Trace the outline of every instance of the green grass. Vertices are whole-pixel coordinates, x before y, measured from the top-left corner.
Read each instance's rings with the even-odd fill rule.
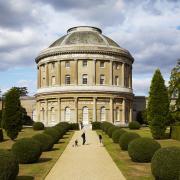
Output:
[[[112,158],[116,164],[118,168],[122,171],[123,175],[125,176],[127,180],[154,180],[153,175],[152,177],[150,163],[138,163],[132,162],[129,156],[127,151],[122,151],[118,144],[113,143],[112,139],[108,137],[105,133],[100,130],[96,130],[98,134],[102,134],[103,138],[103,142],[105,147]],[[170,139],[166,139],[164,140],[158,140],[162,147],[175,146],[179,146],[180,148],[180,142],[175,140]],[[152,138],[150,131],[148,128],[142,128],[139,130],[129,130],[127,127],[126,129],[127,131],[136,132],[141,136],[144,137],[150,137]]]
[[[66,135],[64,135],[63,139],[60,140],[58,144],[55,144],[52,150],[47,152],[43,152],[38,162],[33,164],[20,164],[20,168],[17,180],[34,180],[32,179],[40,180],[44,179],[53,166],[61,155],[62,154],[73,135],[74,133],[73,131],[69,131]],[[43,132],[41,131],[35,131],[31,128],[25,128],[20,133],[17,139],[19,139],[25,137],[31,137],[36,134],[39,133]],[[0,143],[0,148],[6,149],[10,149],[14,142],[11,140],[5,135],[5,141]]]

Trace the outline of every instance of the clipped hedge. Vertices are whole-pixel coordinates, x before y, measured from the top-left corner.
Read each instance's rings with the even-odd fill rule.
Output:
[[[116,130],[121,128],[118,127],[113,125],[114,126],[112,126],[108,129],[107,133],[110,138],[112,137],[112,133]]]
[[[60,132],[57,132],[59,131],[54,128],[52,126],[51,128],[47,128],[44,132],[44,133],[50,135],[53,139],[53,143],[55,144],[56,142],[57,144],[60,138]]]
[[[139,138],[135,139],[129,143],[128,148],[128,153],[132,160],[132,161],[137,162],[150,162],[154,154],[157,150],[161,148],[161,145],[156,141],[150,138],[142,137],[143,138]]]
[[[41,147],[42,152],[43,151],[47,151],[51,150],[54,144],[53,142],[53,138],[49,135],[44,133],[42,134],[37,134],[32,137],[32,138],[36,140],[40,143]]]
[[[132,132],[125,132],[127,133],[123,133],[121,137],[120,135],[119,142],[119,144],[122,150],[128,150],[128,146],[131,141],[135,139],[140,137],[140,135],[136,133]]]
[[[19,162],[24,164],[29,163],[34,163],[38,161],[40,156],[42,152],[40,143],[37,141],[31,138],[23,138],[21,139],[20,139],[15,142],[12,147],[12,151],[13,153],[17,158]]]
[[[180,142],[180,125],[176,125],[171,127],[172,128],[171,137],[173,139],[179,140]]]
[[[95,121],[97,122],[92,122],[92,130],[96,130],[101,129],[101,122]]]
[[[127,132],[123,129],[119,129],[121,128],[118,129],[114,131],[113,131],[112,135],[112,139],[114,143],[118,143],[119,142],[119,138],[125,133]]]
[[[101,129],[105,132],[106,132],[108,128],[112,126],[112,123],[108,122],[102,122],[101,125]]]
[[[152,173],[156,179],[161,180],[179,180],[180,178],[180,147],[165,147],[167,148],[162,148],[155,152],[155,153],[152,159],[151,164],[151,169]]]
[[[79,130],[79,124],[77,123],[71,123],[70,126],[70,130]]]
[[[19,166],[18,161],[14,155],[9,151],[7,150],[0,149],[0,180],[15,180],[19,172]]]
[[[33,125],[33,129],[36,130],[44,130],[44,124],[41,122],[35,122]]]
[[[4,140],[3,135],[3,131],[4,130],[0,129],[0,142],[2,142]]]
[[[129,123],[129,129],[140,129],[141,126],[139,122],[137,121],[133,121]]]

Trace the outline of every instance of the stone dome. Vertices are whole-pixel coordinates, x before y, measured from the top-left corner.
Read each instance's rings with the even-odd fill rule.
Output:
[[[50,45],[49,47],[55,47],[67,45],[92,45],[109,46],[120,47],[118,44],[111,39],[102,34],[102,33],[101,29],[95,27],[85,26],[77,26],[79,27],[75,27],[68,29],[67,33],[68,34],[60,38]]]

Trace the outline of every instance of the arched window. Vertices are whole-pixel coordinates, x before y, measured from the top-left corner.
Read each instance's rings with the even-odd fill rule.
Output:
[[[106,111],[105,107],[101,107],[100,112],[100,119],[101,121],[105,121],[106,119]]]
[[[51,121],[52,123],[55,122],[55,117],[56,119],[55,114],[55,108],[53,106],[51,109],[51,114],[50,112],[51,116]]]
[[[45,109],[43,107],[41,110],[40,117],[40,121],[44,122],[45,120]],[[38,119],[37,118],[37,120],[38,120]]]
[[[55,76],[52,76],[51,82],[52,80],[52,85],[53,87],[56,83],[56,79]]]
[[[66,107],[65,110],[65,118],[64,118],[66,122],[69,122],[71,117],[71,111],[69,107]]]
[[[87,74],[83,74],[82,77],[82,84],[87,84],[87,78],[88,78]]]
[[[83,124],[86,125],[89,123],[88,116],[88,107],[84,106],[86,107],[83,107],[82,112],[83,110]]]

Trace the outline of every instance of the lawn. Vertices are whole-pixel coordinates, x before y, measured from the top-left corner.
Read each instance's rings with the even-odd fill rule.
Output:
[[[20,164],[20,168],[17,180],[40,180],[44,179],[55,163],[61,155],[65,149],[71,138],[74,132],[73,131],[69,131],[59,142],[58,144],[55,144],[52,150],[47,152],[43,152],[40,158],[39,162],[32,164]],[[42,132],[40,131],[35,131],[31,128],[25,128],[20,133],[18,137],[18,139],[25,137],[31,137],[36,134]],[[0,148],[6,149],[10,149],[14,142],[5,136],[5,141],[1,143],[0,144]]]
[[[122,171],[123,175],[125,176],[127,180],[154,180],[154,179],[151,173],[150,163],[138,163],[132,162],[129,156],[127,151],[122,151],[119,146],[118,144],[113,143],[112,139],[108,137],[105,133],[100,130],[97,131],[98,134],[102,134],[103,138],[103,142],[108,152],[116,164],[118,168]],[[162,147],[173,146],[179,146],[180,148],[180,141],[179,141],[168,139],[164,140],[158,140]],[[130,130],[126,128],[127,131],[136,132],[142,136],[143,137],[152,137],[150,132],[148,128],[142,128],[139,130]]]

